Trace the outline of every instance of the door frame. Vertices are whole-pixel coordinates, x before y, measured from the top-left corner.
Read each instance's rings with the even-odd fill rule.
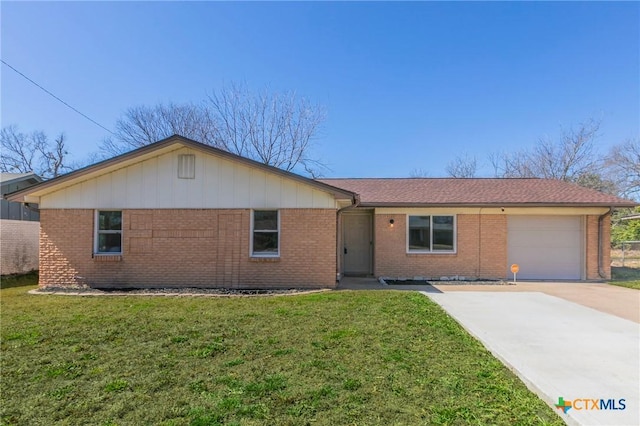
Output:
[[[370,233],[369,256],[369,269],[366,273],[367,276],[372,276],[375,269],[374,261],[375,259],[374,253],[375,249],[375,217],[373,209],[359,209],[343,212],[341,213],[340,218],[339,242],[338,247],[338,256],[340,264],[339,270],[340,272],[340,277],[345,276],[345,260],[344,256],[345,242],[345,234],[346,230],[344,218],[346,216],[368,216],[369,218]],[[359,274],[354,274],[355,276]]]

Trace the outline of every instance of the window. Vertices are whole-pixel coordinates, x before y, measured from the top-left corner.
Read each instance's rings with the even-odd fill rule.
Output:
[[[446,216],[408,216],[407,252],[455,252],[455,216],[448,215]]]
[[[122,211],[96,211],[96,218],[95,254],[122,254]]]
[[[279,256],[279,212],[276,210],[254,210],[252,216],[252,227],[251,250],[252,256],[260,257],[265,256],[270,256],[275,257]]]

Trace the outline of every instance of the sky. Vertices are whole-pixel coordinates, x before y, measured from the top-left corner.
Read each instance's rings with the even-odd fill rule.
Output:
[[[1,2],[0,7],[0,55],[2,59],[109,130],[129,107],[172,102],[199,102],[231,81],[243,83],[253,90],[292,91],[324,107],[328,115],[314,144],[313,155],[326,164],[325,177],[407,177],[416,169],[431,177],[446,176],[446,165],[459,156],[477,157],[482,177],[494,173],[487,158],[490,153],[513,152],[532,147],[540,138],[559,138],[561,131],[591,119],[602,120],[596,148],[602,153],[626,139],[640,137],[640,3],[636,2],[98,2]],[[108,132],[74,112],[8,68],[0,64],[0,118],[2,126],[15,125],[23,132],[42,130],[52,138],[64,131],[72,160],[81,162],[97,151]]]

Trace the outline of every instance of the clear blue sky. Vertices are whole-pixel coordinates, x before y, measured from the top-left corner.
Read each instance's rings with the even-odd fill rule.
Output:
[[[444,176],[446,164],[461,153],[477,156],[484,165],[483,174],[491,174],[486,153],[532,146],[539,137],[559,135],[561,127],[575,125],[592,117],[603,121],[598,146],[604,152],[612,145],[640,135],[640,3],[611,3],[547,2],[543,3],[232,3],[199,2],[143,3],[1,2],[1,57],[6,61],[78,109],[110,129],[127,107],[165,102],[200,101],[225,82],[240,81],[255,89],[291,90],[327,107],[328,117],[314,151],[329,166],[328,177],[407,177],[412,169],[421,168],[433,177]],[[70,110],[3,65],[1,69],[1,125],[17,124],[22,131],[43,130],[51,136],[64,130],[74,159],[81,160],[96,151],[106,132]]]

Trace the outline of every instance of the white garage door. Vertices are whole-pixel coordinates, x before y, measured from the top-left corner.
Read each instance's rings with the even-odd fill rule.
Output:
[[[581,279],[583,252],[583,236],[581,216],[508,216],[507,220],[508,260],[508,276],[512,276],[509,267],[516,262],[521,267],[517,278],[526,279]]]

